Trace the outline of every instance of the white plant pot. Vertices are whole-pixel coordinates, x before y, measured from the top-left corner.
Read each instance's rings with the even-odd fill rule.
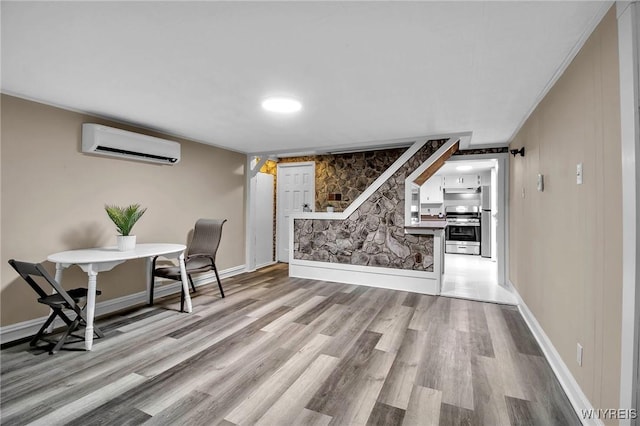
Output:
[[[117,236],[117,242],[118,250],[121,251],[130,251],[135,249],[136,243],[136,237],[135,235],[131,236],[124,236],[121,235]]]
[[[332,206],[327,206],[326,211],[328,212],[332,212],[330,213],[334,212],[334,207]]]

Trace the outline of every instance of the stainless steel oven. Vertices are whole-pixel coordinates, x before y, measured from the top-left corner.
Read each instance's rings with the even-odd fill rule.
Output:
[[[478,206],[450,206],[446,208],[446,219],[447,225],[446,229],[445,248],[445,253],[453,253],[479,255],[480,253],[481,230],[480,223],[480,212]]]

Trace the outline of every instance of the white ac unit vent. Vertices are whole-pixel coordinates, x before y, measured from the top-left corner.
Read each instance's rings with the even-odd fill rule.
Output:
[[[131,159],[171,165],[180,161],[180,143],[127,131],[98,124],[84,123],[82,127],[82,152],[92,154],[110,156]]]

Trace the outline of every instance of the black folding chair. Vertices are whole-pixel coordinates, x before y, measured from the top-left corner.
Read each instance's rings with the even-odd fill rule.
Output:
[[[42,340],[47,342],[53,344],[54,342],[46,338],[45,331],[56,317],[60,317],[67,325],[67,329],[49,352],[51,354],[57,352],[63,345],[68,337],[81,325],[86,326],[86,319],[84,313],[88,290],[85,288],[77,288],[67,291],[53,278],[52,278],[41,264],[31,263],[18,261],[11,259],[9,263],[39,296],[37,301],[50,307],[52,312],[38,332],[30,342],[30,346],[35,346],[38,341]],[[41,277],[40,281],[45,281],[54,289],[56,293],[48,295],[36,281],[33,277]],[[65,309],[75,312],[75,319],[71,320],[62,310]],[[100,329],[94,326],[94,332],[98,338],[105,337]],[[100,295],[101,291],[96,291],[96,295]]]

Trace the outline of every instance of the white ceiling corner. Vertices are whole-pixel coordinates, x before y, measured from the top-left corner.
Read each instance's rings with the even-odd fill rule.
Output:
[[[604,13],[606,3],[585,1],[521,2],[139,2],[1,2],[2,92],[109,118],[241,152],[323,151],[331,147],[354,147],[423,135],[473,131],[470,147],[507,143]],[[260,110],[260,103],[267,95],[291,95],[303,101],[303,110],[297,115],[278,117]]]

